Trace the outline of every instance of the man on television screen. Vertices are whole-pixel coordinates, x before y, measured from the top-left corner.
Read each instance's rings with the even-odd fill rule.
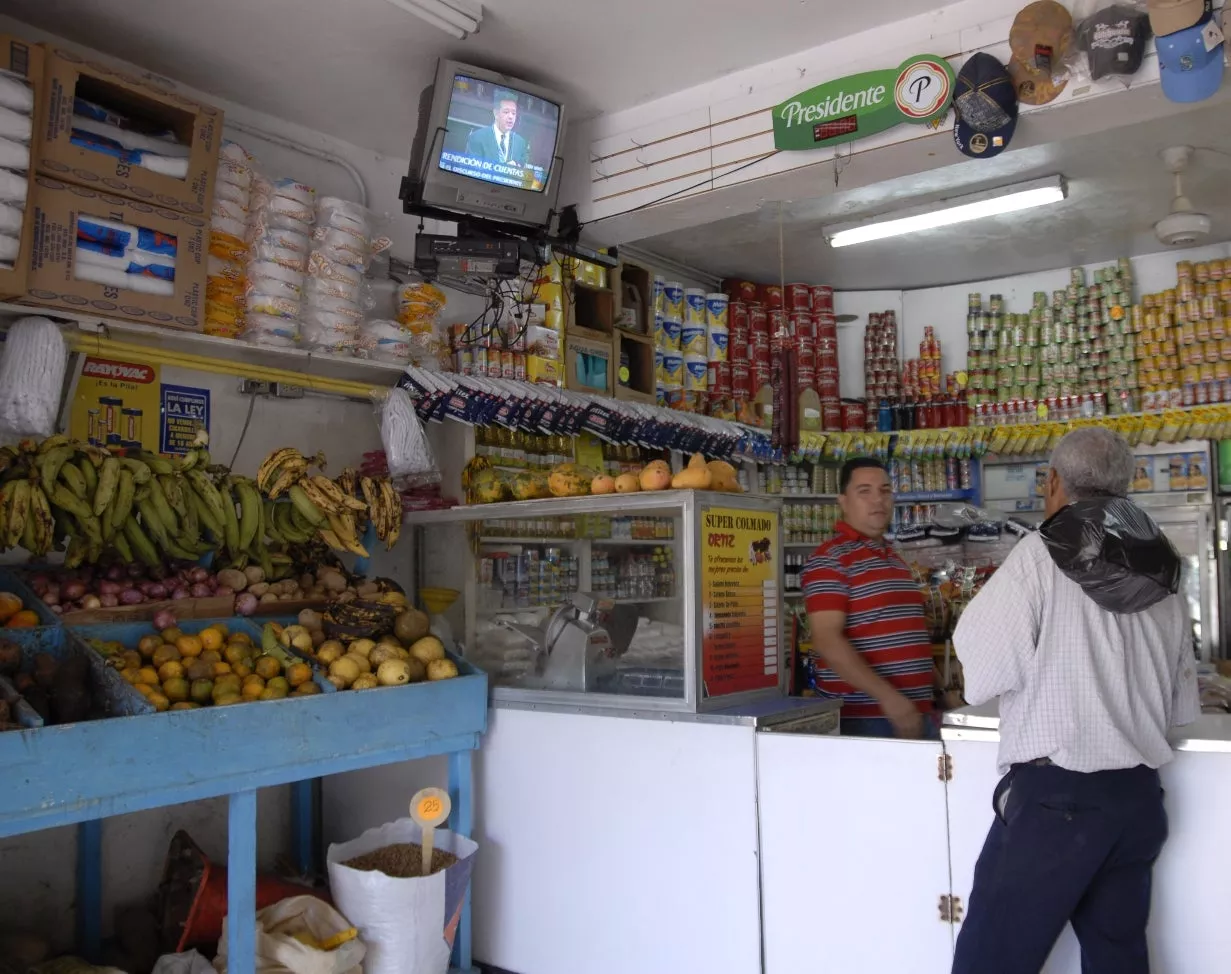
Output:
[[[482,161],[514,166],[524,166],[527,161],[528,145],[525,139],[514,131],[518,117],[518,107],[515,94],[502,90],[496,94],[493,111],[494,123],[490,126],[472,131],[466,144],[466,155]]]

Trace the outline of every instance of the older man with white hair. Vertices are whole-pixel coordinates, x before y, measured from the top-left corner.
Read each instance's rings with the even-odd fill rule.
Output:
[[[1069,432],[1054,449],[1044,490],[1046,519],[1038,532],[1023,539],[961,616],[953,641],[964,670],[967,702],[975,705],[999,697],[1001,779],[992,797],[995,817],[976,867],[969,908],[956,945],[953,974],[1038,974],[1065,924],[1071,922],[1081,946],[1083,974],[1148,974],[1146,930],[1150,907],[1152,867],[1168,835],[1158,768],[1172,759],[1168,728],[1196,720],[1199,710],[1190,622],[1179,595],[1181,560],[1152,519],[1126,497],[1134,469],[1133,451],[1119,435],[1099,427]]]

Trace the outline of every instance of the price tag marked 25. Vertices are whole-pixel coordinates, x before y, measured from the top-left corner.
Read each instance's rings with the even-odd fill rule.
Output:
[[[434,830],[448,820],[451,810],[451,801],[447,792],[438,788],[425,788],[416,793],[410,803],[410,816],[422,829],[421,841],[423,858],[421,875],[426,876],[430,875],[434,844]]]

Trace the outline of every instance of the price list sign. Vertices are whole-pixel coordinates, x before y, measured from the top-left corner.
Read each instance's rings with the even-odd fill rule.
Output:
[[[711,507],[702,513],[701,558],[702,640],[702,671],[705,696],[712,697],[775,687],[779,680],[780,652],[779,513]]]

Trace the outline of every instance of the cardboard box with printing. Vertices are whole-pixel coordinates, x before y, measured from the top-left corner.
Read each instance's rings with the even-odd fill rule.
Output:
[[[3,134],[0,138],[0,299],[20,297],[26,290],[32,240],[32,225],[28,203],[31,164],[31,144],[35,128],[34,120],[40,116],[43,88],[44,56],[42,48],[18,37],[0,33],[0,111],[3,115]]]

